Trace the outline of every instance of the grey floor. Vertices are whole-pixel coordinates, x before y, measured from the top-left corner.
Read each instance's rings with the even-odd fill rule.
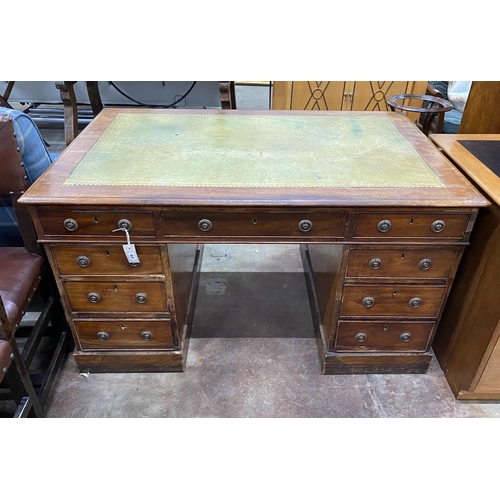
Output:
[[[455,399],[437,362],[433,361],[428,372],[422,375],[321,375],[298,247],[294,245],[206,245],[196,311],[185,372],[152,374],[80,374],[70,354],[59,374],[46,406],[47,416],[55,418],[132,417],[361,417],[365,418],[406,417],[423,417],[494,418],[500,416],[500,403],[481,404],[460,402]],[[237,86],[237,104],[239,109],[269,109],[269,87]],[[63,150],[62,129],[53,126],[40,128],[52,151]]]

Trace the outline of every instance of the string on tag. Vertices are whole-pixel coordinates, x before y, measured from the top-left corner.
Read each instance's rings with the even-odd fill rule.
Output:
[[[129,233],[128,229],[124,228],[116,228],[118,229],[114,229],[112,232],[120,231],[124,231],[126,233],[127,243],[129,247],[131,244],[130,236]]]

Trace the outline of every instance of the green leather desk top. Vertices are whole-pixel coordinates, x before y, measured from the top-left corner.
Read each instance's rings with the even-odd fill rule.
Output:
[[[55,162],[18,201],[28,205],[96,207],[283,207],[390,207],[474,207],[487,205],[486,200],[405,116],[395,112],[195,110],[167,110],[140,108],[105,108],[62,153]]]
[[[444,187],[443,183],[423,158],[384,114],[360,115],[325,115],[191,114],[120,113],[83,157],[65,181],[65,185],[120,186],[143,186],[273,188],[351,188]]]

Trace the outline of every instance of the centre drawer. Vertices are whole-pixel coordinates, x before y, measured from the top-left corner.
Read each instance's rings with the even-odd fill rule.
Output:
[[[130,264],[121,245],[104,245],[100,246],[80,245],[70,246],[53,246],[52,250],[61,275],[131,275],[160,274],[164,272],[159,247],[135,245],[136,252],[141,262],[137,265]]]
[[[83,350],[88,349],[106,350],[109,349],[138,349],[143,350],[172,348],[174,346],[171,323],[169,319],[163,320],[119,320],[121,321],[107,320],[92,321],[84,320],[75,320],[75,326],[80,343]]]
[[[425,351],[436,322],[392,322],[370,321],[339,321],[334,350],[338,352],[348,351]]]
[[[369,316],[380,316],[389,317],[398,316],[435,318],[439,313],[447,290],[447,286],[432,286],[392,284],[386,285],[362,285],[346,284],[344,290],[340,315],[344,317]]]
[[[155,237],[155,229],[153,212],[147,211],[140,212],[98,211],[52,210],[40,210],[39,214],[45,237],[63,236],[72,238],[98,236],[121,239],[126,244],[126,237],[123,231],[112,232],[119,228],[127,228],[132,238],[143,237]]]
[[[412,248],[406,247],[354,248],[350,250],[346,277],[385,278],[410,278],[447,279],[454,267],[458,252],[458,248],[440,247],[433,247]]]
[[[135,282],[109,281],[65,281],[64,286],[73,312],[96,312],[100,313],[111,312],[169,312],[165,282],[153,282],[139,281]]]
[[[300,239],[316,237],[329,238],[344,238],[347,218],[347,211],[310,212],[250,212],[246,213],[226,211],[208,212],[198,212],[164,211],[162,214],[165,236],[169,237],[180,236],[207,237],[288,237]]]

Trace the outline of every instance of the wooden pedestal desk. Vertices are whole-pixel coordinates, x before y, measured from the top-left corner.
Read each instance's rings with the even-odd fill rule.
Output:
[[[450,385],[457,399],[470,400],[500,400],[500,270],[498,264],[500,249],[500,135],[462,134],[458,135],[436,135],[431,138],[491,202],[490,206],[480,210],[470,245],[465,252],[449,302],[434,342],[434,350]]]
[[[184,371],[193,310],[203,243],[298,243],[301,247],[323,373],[424,373],[433,355],[430,346],[479,208],[488,202],[407,118],[396,113],[263,111],[106,109],[83,131],[20,200],[30,208],[40,241],[46,248],[76,343],[74,355],[80,371]],[[139,260],[130,257],[127,234]]]

